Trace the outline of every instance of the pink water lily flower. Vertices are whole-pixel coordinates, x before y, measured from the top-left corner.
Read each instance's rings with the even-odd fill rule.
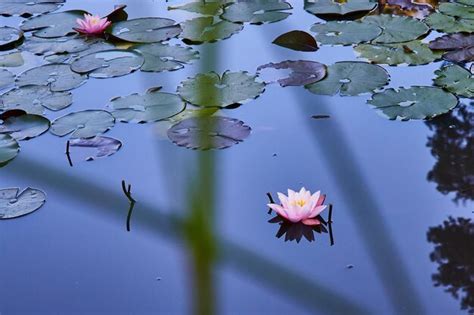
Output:
[[[322,223],[316,218],[327,206],[323,204],[325,199],[325,195],[322,195],[320,191],[312,194],[303,187],[298,193],[288,188],[288,196],[278,192],[278,197],[282,205],[271,203],[267,205],[282,217],[294,223],[301,222],[306,225],[315,226]]]
[[[84,19],[77,19],[76,22],[81,27],[75,29],[77,32],[88,35],[99,35],[103,34],[105,30],[111,23],[107,18],[101,18],[97,15],[95,16],[88,14],[84,14]]]

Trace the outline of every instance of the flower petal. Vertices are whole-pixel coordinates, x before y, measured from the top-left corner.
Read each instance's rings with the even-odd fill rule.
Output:
[[[278,192],[277,194],[280,201],[283,207],[286,208],[288,207],[288,200],[287,196],[282,193]]]
[[[281,216],[285,218],[285,219],[289,219],[288,216],[287,212],[285,210],[282,206],[275,204],[267,204],[267,206],[276,212]]]
[[[302,220],[302,223],[306,225],[312,226],[321,224],[321,222],[320,221],[316,219],[310,219],[312,218],[308,219]]]
[[[322,205],[324,206],[316,206],[311,212],[309,216],[309,218],[313,218],[320,214],[323,210],[327,208],[327,205]]]

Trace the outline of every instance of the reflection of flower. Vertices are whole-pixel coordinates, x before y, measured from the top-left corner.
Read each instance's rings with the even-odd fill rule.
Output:
[[[84,19],[78,19],[76,20],[77,24],[81,27],[74,29],[80,33],[88,35],[98,35],[102,34],[105,30],[111,23],[107,18],[101,18],[97,15],[95,16],[88,14],[84,14]]]
[[[287,220],[293,223],[302,222],[304,225],[313,226],[322,224],[316,217],[328,206],[322,205],[325,199],[325,195],[322,195],[319,191],[311,195],[310,191],[308,191],[303,187],[298,193],[288,188],[288,196],[281,193],[278,193],[281,205],[273,203],[267,204],[271,209],[277,212],[278,215]]]

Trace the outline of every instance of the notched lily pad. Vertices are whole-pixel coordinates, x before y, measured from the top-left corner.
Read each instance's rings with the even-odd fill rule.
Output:
[[[91,138],[95,136],[106,132],[114,126],[115,122],[113,115],[106,111],[102,110],[85,110],[82,111],[71,113],[56,119],[52,123],[50,130],[52,134],[61,137],[71,133],[71,138]]]
[[[183,30],[180,36],[186,44],[200,44],[206,42],[214,42],[220,40],[226,39],[239,32],[243,29],[243,25],[222,20],[212,17],[200,17],[182,22],[181,26]]]
[[[277,37],[272,43],[283,47],[298,51],[313,52],[318,50],[317,42],[313,36],[303,31],[295,30],[283,34]]]
[[[419,119],[429,119],[448,112],[458,105],[458,99],[453,94],[436,87],[429,87],[415,86],[410,88],[388,89],[382,92],[373,94],[372,99],[366,102],[372,105],[390,119],[394,120],[398,118],[402,120]]]
[[[371,42],[375,43],[386,43],[384,44],[406,42],[414,40],[424,35],[429,31],[429,27],[424,23],[416,19],[410,17],[382,14],[384,15],[375,15],[366,17],[362,19],[362,23],[372,25],[382,29],[382,33]]]
[[[427,16],[424,22],[431,27],[431,28],[441,32],[447,33],[470,32],[474,32],[474,20],[470,19],[464,19],[458,18],[440,13],[434,13],[428,16]]]
[[[199,53],[191,48],[177,45],[175,46],[167,45],[159,43],[155,43],[151,44],[146,44],[133,46],[132,48],[140,53],[145,59],[143,66],[141,67],[141,71],[151,72],[172,71],[183,68],[186,63],[199,58]]]
[[[471,5],[460,3],[456,3],[457,1],[455,2],[451,2],[441,3],[439,6],[438,10],[443,14],[463,19],[474,19],[474,3],[469,4]]]
[[[171,141],[177,145],[192,149],[208,150],[211,149],[222,149],[230,147],[241,142],[250,135],[251,128],[239,120],[231,118],[216,116],[198,117],[185,119],[171,127],[168,131],[168,136]]]
[[[258,24],[276,22],[280,21],[292,14],[287,11],[292,9],[292,6],[287,2],[276,0],[271,1],[249,1],[232,3],[224,8],[224,13],[220,16],[225,20],[236,23],[240,23],[247,22],[251,24]]]
[[[169,6],[167,10],[182,10],[190,12],[197,13],[204,15],[215,16],[219,14],[222,10],[222,6],[226,4],[226,1],[216,0],[218,1],[208,1],[204,2],[199,0],[196,1],[177,6]]]
[[[12,160],[17,156],[20,150],[20,147],[18,143],[13,137],[8,134],[0,134],[0,167],[2,167],[9,163]]]
[[[101,158],[110,156],[116,153],[122,146],[122,142],[119,140],[114,138],[101,136],[97,136],[87,139],[79,138],[81,139],[73,139],[69,141],[70,148],[77,148],[78,150],[71,149],[71,151],[75,156],[79,155],[84,156],[80,158],[88,161],[92,161]],[[80,152],[74,152],[76,151],[82,151]]]
[[[36,55],[43,55],[64,54],[75,53],[80,52],[86,50],[89,46],[88,40],[84,37],[74,37],[54,38],[50,39],[46,38],[33,38],[28,39],[22,48]]]
[[[165,41],[178,36],[181,32],[181,27],[174,20],[165,18],[150,17],[148,18],[143,18],[133,19],[112,24],[110,32],[113,36],[125,41],[137,43],[152,43]]]
[[[27,215],[39,209],[43,206],[46,201],[46,194],[42,191],[37,189],[31,188],[27,188],[20,193],[20,188],[8,188],[6,189],[0,189],[0,220],[7,219],[12,219]]]
[[[48,86],[54,92],[67,91],[78,87],[87,81],[87,77],[72,71],[68,64],[48,64],[27,70],[19,75],[16,80],[16,84],[21,87],[28,85],[39,85]]]
[[[474,98],[474,75],[468,70],[458,65],[450,65],[436,71],[435,74],[438,76],[434,80],[435,85],[439,86],[450,92],[462,97]]]
[[[77,26],[77,18],[82,19],[84,14],[88,14],[88,12],[80,10],[70,10],[61,12],[42,15],[27,20],[20,26],[23,31],[33,31],[33,36],[44,38],[55,38],[78,33],[73,28]]]
[[[50,125],[50,121],[45,117],[38,115],[28,114],[24,111],[20,110],[13,110],[4,112],[0,116],[0,134],[8,134],[15,139],[19,141],[24,140],[28,140],[38,136],[44,133],[49,129]]]
[[[381,35],[382,31],[381,27],[374,27],[374,25],[353,21],[330,21],[326,23],[317,23],[312,26],[311,31],[317,33],[316,38],[321,44],[330,45],[346,45],[357,44],[370,41]]]
[[[24,36],[22,31],[12,27],[4,26],[0,28],[0,50],[10,50],[17,47],[17,46],[21,45],[22,42],[24,38]]]
[[[277,81],[282,87],[291,86],[299,86],[314,83],[323,79],[326,75],[326,66],[318,62],[301,60],[297,61],[286,61],[275,63],[269,63],[258,67],[256,72],[260,73],[262,70],[270,68],[277,69],[284,69],[292,71],[289,76],[285,78],[279,79]],[[271,82],[266,82],[267,84],[275,81]]]
[[[20,52],[13,52],[1,55],[0,56],[0,67],[19,67],[23,65],[24,64],[24,60]]]
[[[0,90],[14,83],[15,77],[11,72],[5,69],[0,69]]]
[[[369,0],[348,0],[344,1],[328,0],[304,0],[304,9],[322,19],[329,20],[344,20],[360,18],[376,8],[377,6],[377,2],[373,2]]]
[[[24,17],[29,17],[33,15],[43,14],[57,10],[66,0],[2,0],[0,3],[0,15],[9,16],[16,15]]]
[[[474,34],[462,33],[454,33],[456,34],[445,35],[435,39],[429,43],[429,48],[433,50],[437,50],[446,51],[443,55],[443,59],[454,62],[467,62],[474,61]]]

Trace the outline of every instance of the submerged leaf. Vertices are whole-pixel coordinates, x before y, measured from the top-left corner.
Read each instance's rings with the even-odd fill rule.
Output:
[[[297,86],[309,84],[314,83],[323,79],[326,75],[326,66],[318,62],[301,60],[297,61],[286,61],[275,63],[269,63],[258,67],[256,72],[261,72],[261,70],[269,68],[280,69],[289,69],[291,72],[289,76],[285,78],[280,79],[277,81],[282,87],[289,86]]]
[[[316,38],[321,44],[336,45],[347,45],[368,42],[376,38],[382,33],[382,29],[371,24],[352,21],[330,21],[326,23],[317,23],[312,26],[311,31],[317,33]]]
[[[0,3],[0,15],[8,16],[17,15],[26,17],[34,15],[42,14],[54,11],[58,9],[66,0],[2,0]]]
[[[109,112],[102,110],[85,110],[78,112],[74,112],[61,117],[53,121],[50,129],[51,133],[61,137],[71,133],[71,138],[91,138],[99,134],[104,133],[113,127],[115,123],[115,119]]]
[[[247,22],[253,24],[260,24],[268,22],[275,22],[280,21],[286,18],[292,13],[288,12],[293,7],[287,2],[279,0],[268,1],[249,1],[233,3],[225,7],[224,12],[221,17],[226,20],[236,23]]]
[[[84,159],[88,161],[91,161],[96,159],[110,156],[116,153],[122,146],[122,142],[119,140],[113,138],[101,136],[97,136],[89,139],[79,138],[81,139],[73,139],[69,141],[70,147],[73,147],[87,149],[94,149],[93,154],[89,153]],[[89,152],[89,150],[86,151]]]
[[[73,28],[77,26],[76,19],[82,19],[84,14],[88,14],[88,12],[80,10],[70,10],[72,11],[67,11],[42,15],[25,21],[21,26],[22,31],[33,31],[33,36],[44,38],[55,38],[78,33]]]
[[[39,85],[48,86],[54,92],[67,91],[78,87],[87,81],[87,77],[77,73],[73,72],[68,64],[48,64],[33,68],[28,70],[19,75],[16,80],[16,84],[21,87],[28,85]]]
[[[12,137],[8,134],[0,134],[0,167],[3,167],[17,156],[20,150],[20,148],[18,142]]]
[[[229,22],[224,20],[213,19],[215,17],[198,17],[181,23],[183,30],[180,36],[186,44],[200,44],[206,42],[213,42],[231,37],[234,34],[239,32],[243,29],[243,25]]]
[[[442,87],[448,91],[453,93],[459,96],[470,98],[474,98],[474,75],[468,70],[460,66],[456,65],[451,65],[436,71],[435,74],[438,76],[434,80],[435,85]]]
[[[24,140],[28,140],[32,138],[36,137],[44,133],[49,129],[50,125],[50,121],[45,117],[38,115],[28,114],[24,111],[20,110],[13,110],[11,111],[6,111],[0,115],[0,134],[8,134],[18,141]]]
[[[22,31],[12,27],[4,26],[0,28],[0,50],[9,50],[14,48],[20,45],[22,42],[24,38],[23,33]]]
[[[9,71],[5,69],[0,69],[0,90],[10,85],[14,82],[15,78],[13,74]]]
[[[318,50],[318,47],[316,41],[313,36],[303,31],[296,30],[292,31],[283,34],[277,37],[272,43],[283,47],[298,51],[312,52]]]
[[[8,188],[6,189],[0,189],[0,220],[5,219],[10,219],[17,218],[22,216],[27,215],[39,209],[43,206],[46,201],[46,195],[43,191],[36,189],[31,188],[27,188],[20,193],[20,188]]]
[[[131,49],[138,51],[146,59],[140,71],[152,72],[171,71],[180,69],[184,67],[184,65],[192,60],[200,58],[198,52],[189,47],[176,46],[172,46],[159,43],[155,43],[151,44],[146,44],[133,46]]]
[[[124,21],[112,24],[110,32],[113,36],[125,41],[137,43],[151,43],[165,41],[178,36],[181,32],[181,26],[171,19],[154,17],[150,17],[148,18],[141,18]]]
[[[437,38],[429,43],[429,47],[433,50],[443,50],[448,52],[443,54],[443,58],[450,61],[457,62],[467,62],[474,61],[474,34],[460,33],[454,33],[456,34],[445,35],[441,37]]]

